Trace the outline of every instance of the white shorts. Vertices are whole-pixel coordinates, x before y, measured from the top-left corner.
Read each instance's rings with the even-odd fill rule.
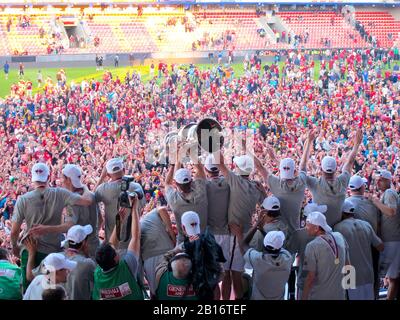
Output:
[[[164,255],[160,255],[146,259],[143,263],[144,272],[149,286],[150,292],[154,295],[155,295],[156,289],[156,270],[157,266],[161,263],[162,260]]]
[[[215,235],[216,242],[220,245],[223,251],[226,261],[223,266],[224,270],[228,270],[240,272],[244,271],[245,262],[240,250],[238,241],[234,236],[228,235]]]
[[[357,289],[347,289],[349,300],[374,300],[374,284],[367,284],[363,285],[360,285],[355,288]]]
[[[390,242],[384,242],[384,251],[380,255],[380,276],[386,276],[390,278],[394,279],[399,277],[400,269],[400,241],[394,241]]]

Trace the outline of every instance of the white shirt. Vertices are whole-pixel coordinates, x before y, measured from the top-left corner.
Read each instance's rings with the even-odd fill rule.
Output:
[[[43,275],[37,275],[33,280],[28,287],[23,297],[23,300],[43,300],[42,298],[42,294],[45,289],[43,284],[47,283],[47,278]]]
[[[23,297],[23,300],[43,300],[42,295],[43,291],[50,288],[53,288],[57,285],[50,285],[50,283],[46,275],[40,275],[36,276],[32,281],[28,287]],[[56,284],[64,287],[65,284]]]

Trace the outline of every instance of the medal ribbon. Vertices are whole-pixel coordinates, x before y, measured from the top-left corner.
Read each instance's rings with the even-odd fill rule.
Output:
[[[333,244],[331,239],[327,239],[323,236],[320,237],[328,244],[332,251],[335,258],[336,259],[338,259],[338,249],[336,241],[334,237],[335,236],[330,235],[330,236],[333,240]]]

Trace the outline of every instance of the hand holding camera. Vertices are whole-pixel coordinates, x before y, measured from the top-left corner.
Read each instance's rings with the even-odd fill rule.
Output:
[[[132,176],[127,175],[122,177],[121,188],[121,192],[119,196],[119,201],[118,203],[120,208],[133,208],[134,205],[138,204],[138,200],[142,199],[144,195],[143,190],[140,184],[134,182],[134,177]]]

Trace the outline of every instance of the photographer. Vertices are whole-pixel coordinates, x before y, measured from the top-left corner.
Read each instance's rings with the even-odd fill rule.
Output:
[[[94,275],[94,287],[92,297],[95,300],[112,300],[116,299],[123,300],[144,300],[143,293],[137,281],[137,276],[139,264],[140,246],[140,240],[141,234],[139,222],[139,214],[138,210],[139,202],[137,194],[133,192],[128,193],[132,208],[131,207],[130,214],[132,218],[131,231],[132,238],[129,242],[126,254],[122,259],[119,255],[116,250],[119,244],[116,227],[115,226],[110,237],[110,242],[103,243],[98,249],[96,253],[96,261],[98,265]],[[123,218],[129,212],[127,208],[121,208],[118,213]]]
[[[103,170],[100,179],[97,184],[95,194],[96,203],[103,202],[105,214],[104,220],[106,241],[109,241],[110,237],[115,225],[119,204],[119,199],[121,192],[121,186],[126,184],[123,179],[125,171],[122,159],[118,158],[114,158],[109,160]],[[128,241],[123,241],[120,245],[124,248],[128,246]],[[122,219],[121,229],[126,230],[124,221]],[[111,180],[107,182],[104,182],[107,177]],[[142,203],[144,200],[142,197]]]
[[[162,261],[158,266],[156,272],[156,288],[157,286],[156,296],[157,300],[198,300],[198,299],[191,283],[192,271],[192,261],[189,255],[183,252],[183,248],[177,247],[176,248],[166,253]]]
[[[32,236],[37,239],[38,243],[35,261],[35,268],[48,254],[60,251],[61,234],[65,232],[73,225],[73,221],[67,218],[62,223],[62,213],[64,208],[69,205],[88,206],[92,204],[93,200],[86,186],[82,195],[71,192],[63,188],[49,188],[50,169],[45,163],[36,163],[32,168],[32,180],[34,190],[23,195],[18,198],[16,203],[12,220],[11,241],[14,255],[19,257],[21,252],[21,267],[23,274],[23,287],[27,287],[26,276],[26,268],[28,260],[28,253],[23,245],[19,246],[18,241],[22,224],[25,220],[27,227],[24,234]]]

